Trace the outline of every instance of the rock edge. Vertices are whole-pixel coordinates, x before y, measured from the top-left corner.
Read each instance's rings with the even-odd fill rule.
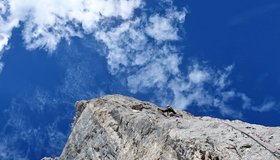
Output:
[[[239,121],[230,121],[207,117],[195,117],[186,112],[179,111],[175,111],[179,116],[169,115],[159,110],[157,106],[151,103],[120,95],[108,95],[96,99],[79,101],[75,104],[76,108],[76,115],[72,127],[72,131],[66,144],[60,156],[56,158],[43,158],[44,160],[99,159],[167,159],[182,159],[205,160],[238,159],[243,160],[252,159],[256,160],[271,159],[280,159],[280,127],[268,127],[246,123]]]

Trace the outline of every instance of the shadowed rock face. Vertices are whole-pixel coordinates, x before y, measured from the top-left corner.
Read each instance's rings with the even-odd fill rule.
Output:
[[[240,159],[245,160],[270,160],[279,159],[280,137],[280,127],[267,127],[245,123],[240,121],[231,121],[216,119],[208,117],[195,117],[186,112],[176,111],[176,114],[167,114],[151,103],[144,102],[131,98],[119,95],[110,95],[87,101],[80,101],[76,103],[77,114],[72,127],[72,131],[63,151],[59,157],[54,159],[68,160],[93,159],[123,159],[127,160],[140,159],[156,160],[160,159],[173,160],[171,159],[190,160],[236,160]],[[46,160],[53,158],[43,158]]]

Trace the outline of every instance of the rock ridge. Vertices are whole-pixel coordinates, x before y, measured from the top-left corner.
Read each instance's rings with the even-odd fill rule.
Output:
[[[167,109],[159,109],[159,107],[151,103],[120,95],[109,95],[95,99],[78,101],[75,105],[76,109],[76,115],[72,127],[72,131],[66,144],[60,156],[56,158],[42,158],[45,160],[71,160],[120,159],[131,160],[135,159],[156,160],[160,159],[167,160],[177,159],[184,160],[276,160],[280,159],[280,127],[267,127],[259,125],[251,124],[236,120],[234,121],[224,120],[208,117],[196,117],[186,112]]]

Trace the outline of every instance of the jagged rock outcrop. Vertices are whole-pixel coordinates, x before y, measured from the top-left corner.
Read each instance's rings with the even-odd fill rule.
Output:
[[[233,121],[223,120],[207,117],[195,117],[186,112],[176,111],[173,112],[165,110],[161,110],[156,106],[150,103],[119,95],[110,95],[87,101],[81,101],[76,103],[76,107],[77,113],[72,126],[72,132],[62,153],[57,159],[65,160],[116,159],[134,160],[135,159],[156,160],[160,159],[171,160],[173,159],[190,160],[273,160],[280,159],[280,127],[266,127],[258,125],[250,124],[239,121]]]

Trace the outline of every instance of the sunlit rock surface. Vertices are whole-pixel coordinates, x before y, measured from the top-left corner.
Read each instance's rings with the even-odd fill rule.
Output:
[[[69,160],[119,159],[132,160],[136,159],[155,160],[161,159],[170,160],[174,159],[203,160],[266,160],[275,160],[280,158],[280,127],[268,127],[246,123],[239,121],[231,121],[223,120],[207,117],[195,117],[186,112],[176,111],[176,113],[164,112],[153,104],[137,100],[133,98],[117,95],[110,95],[87,101],[83,100],[76,103],[76,108],[77,112],[73,124],[71,134],[60,157],[54,159]],[[52,160],[52,158],[43,158],[48,159]]]

